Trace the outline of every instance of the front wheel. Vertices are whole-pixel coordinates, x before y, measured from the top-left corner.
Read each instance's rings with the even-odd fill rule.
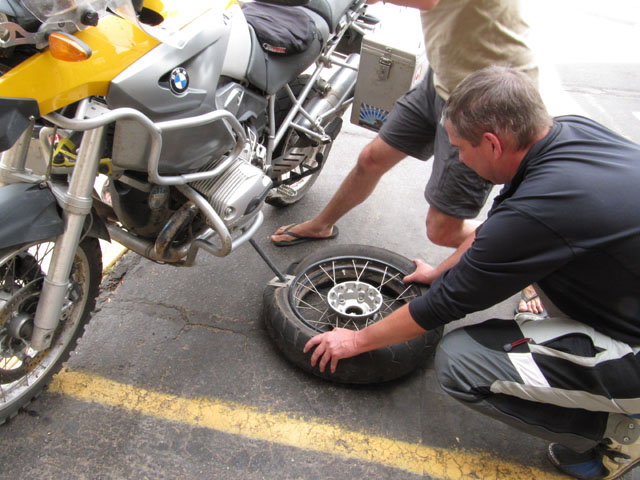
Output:
[[[47,350],[36,352],[30,351],[29,344],[36,309],[55,243],[51,242],[39,242],[0,251],[0,424],[13,416],[39,394],[68,357],[81,335],[94,307],[101,280],[102,264],[99,242],[95,239],[87,238],[78,245],[69,280],[69,284],[58,327],[54,333],[51,345]]]
[[[384,249],[360,245],[341,245],[323,249],[307,257],[289,270],[295,279],[287,286],[266,286],[264,293],[264,315],[267,331],[288,360],[305,370],[326,379],[343,383],[366,384],[388,381],[407,374],[432,355],[442,334],[442,329],[436,329],[412,340],[382,348],[340,361],[334,374],[330,373],[329,368],[323,373],[310,365],[310,354],[303,354],[303,347],[312,336],[338,327],[359,330],[379,320],[422,294],[420,285],[401,282],[404,276],[414,270],[414,264],[404,257]]]

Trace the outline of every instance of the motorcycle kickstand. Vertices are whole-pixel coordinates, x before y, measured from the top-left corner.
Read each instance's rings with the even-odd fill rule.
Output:
[[[294,277],[290,275],[284,275],[267,255],[255,241],[252,237],[249,242],[269,267],[276,275],[276,278],[272,279],[269,283],[269,285],[278,286],[286,286],[290,284]]]

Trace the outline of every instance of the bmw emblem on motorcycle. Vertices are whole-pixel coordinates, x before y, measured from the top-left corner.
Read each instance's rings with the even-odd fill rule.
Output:
[[[170,75],[169,84],[171,90],[174,94],[179,95],[185,93],[189,85],[189,77],[185,68],[179,67],[172,70]]]

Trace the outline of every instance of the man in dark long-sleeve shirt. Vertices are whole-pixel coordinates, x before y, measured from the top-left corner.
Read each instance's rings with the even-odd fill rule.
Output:
[[[512,180],[496,199],[488,219],[477,231],[475,242],[454,268],[441,275],[426,295],[410,304],[410,314],[424,329],[432,329],[475,311],[483,309],[502,301],[533,280],[538,282],[543,291],[562,312],[618,340],[640,346],[640,201],[640,148],[590,120],[578,117],[562,117],[556,119],[548,134],[528,151]]]
[[[454,331],[444,338],[435,357],[438,378],[445,391],[475,409],[522,430],[552,440],[548,454],[555,466],[576,478],[601,479],[617,478],[640,461],[640,422],[629,416],[640,412],[640,304],[640,147],[590,120],[576,116],[550,119],[536,90],[526,77],[506,68],[492,67],[472,74],[457,87],[446,104],[443,117],[452,145],[458,147],[460,160],[486,179],[506,186],[496,199],[486,222],[444,264],[450,267],[436,280],[425,295],[364,330],[357,332],[339,329],[311,338],[304,351],[315,348],[310,361],[335,370],[338,360],[413,337],[504,300],[531,283],[536,283],[550,317],[541,321],[520,313],[514,320],[493,320]],[[433,278],[433,268],[419,261],[413,280]]]

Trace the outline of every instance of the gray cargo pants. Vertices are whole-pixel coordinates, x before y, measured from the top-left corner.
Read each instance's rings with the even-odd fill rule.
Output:
[[[515,320],[489,320],[483,323],[454,330],[443,338],[437,351],[435,365],[440,384],[446,392],[466,405],[523,431],[550,441],[557,442],[577,451],[587,450],[604,438],[610,413],[635,414],[640,413],[640,349],[612,339],[579,322],[566,317],[553,315],[543,320],[531,320],[527,314],[519,314]]]

